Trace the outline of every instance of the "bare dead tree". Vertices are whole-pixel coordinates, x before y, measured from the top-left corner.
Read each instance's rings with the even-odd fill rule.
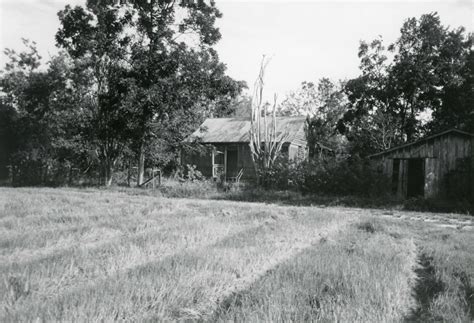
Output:
[[[263,56],[260,67],[259,74],[254,86],[254,92],[252,98],[252,105],[250,134],[250,146],[252,159],[257,176],[257,184],[260,184],[260,175],[266,170],[270,169],[273,165],[281,150],[282,146],[289,136],[287,132],[278,136],[276,131],[277,127],[276,109],[277,101],[277,97],[275,93],[274,100],[270,118],[269,116],[269,104],[264,104],[263,100],[264,80],[265,70],[270,60]]]

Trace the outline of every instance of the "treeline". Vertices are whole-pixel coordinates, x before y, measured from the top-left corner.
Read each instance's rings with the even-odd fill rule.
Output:
[[[182,139],[193,130],[209,115],[222,116],[230,114],[233,102],[246,85],[227,76],[225,67],[213,47],[222,36],[214,23],[221,15],[214,2],[194,1],[108,1],[88,0],[85,6],[67,6],[58,13],[60,27],[55,36],[59,52],[43,67],[34,42],[23,40],[27,50],[19,53],[8,49],[4,51],[8,61],[2,71],[0,81],[1,92],[0,111],[0,177],[5,178],[10,174],[15,185],[58,185],[83,179],[90,184],[110,185],[116,171],[135,167],[139,183],[143,182],[144,170],[147,166],[175,168]]]
[[[370,42],[361,41],[359,49],[360,75],[353,79],[336,82],[323,78],[316,82],[303,82],[300,88],[289,95],[279,106],[279,113],[283,115],[307,115],[306,134],[309,150],[309,160],[297,163],[281,159],[261,174],[263,186],[284,189],[294,189],[302,192],[343,196],[379,197],[390,194],[390,181],[367,157],[374,153],[416,140],[424,136],[455,128],[474,133],[474,69],[473,34],[468,34],[464,28],[452,29],[443,26],[437,13],[432,13],[406,20],[400,30],[400,35],[394,43],[386,45],[380,37]]]
[[[213,48],[221,36],[214,22],[222,16],[213,2],[131,1],[89,1],[85,6],[66,7],[57,14],[61,24],[56,36],[59,52],[43,67],[34,43],[25,40],[26,50],[20,53],[10,50],[5,50],[8,60],[0,76],[0,178],[11,176],[15,185],[55,185],[75,183],[80,179],[89,184],[110,185],[114,175],[134,169],[138,182],[143,182],[144,170],[149,165],[172,171],[178,167],[180,150],[191,148],[182,146],[182,139],[198,127],[207,116],[249,116],[251,112],[251,98],[241,93],[246,84],[232,79],[225,74],[225,67]],[[311,163],[296,175],[288,175],[290,182],[292,177],[305,178],[304,186],[316,190],[331,184],[328,190],[344,189],[343,178],[353,178],[353,183],[368,177],[363,158],[373,153],[452,127],[474,133],[474,70],[473,35],[466,32],[464,28],[451,29],[442,25],[436,12],[405,20],[396,43],[385,45],[381,38],[361,43],[358,53],[360,60],[360,75],[353,79],[336,82],[323,78],[316,82],[303,82],[301,88],[288,95],[278,107],[279,115],[308,115],[306,131]],[[332,187],[336,181],[326,180],[342,173],[341,187]]]
[[[381,37],[369,42],[361,41],[359,49],[360,67],[361,75],[355,78],[335,83],[325,78],[316,83],[303,81],[301,88],[290,95],[280,106],[280,113],[288,115],[309,114],[307,133],[311,156],[319,156],[329,149],[334,152],[363,157],[404,143],[413,141],[423,136],[454,128],[474,133],[474,70],[473,33],[467,33],[463,27],[453,29],[443,26],[437,13],[429,13],[418,18],[411,18],[406,20],[400,30],[400,35],[394,43],[385,45]]]

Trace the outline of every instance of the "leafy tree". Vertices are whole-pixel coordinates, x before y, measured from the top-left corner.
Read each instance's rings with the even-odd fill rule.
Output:
[[[194,128],[208,115],[228,115],[228,107],[233,97],[237,95],[246,84],[237,82],[225,75],[225,65],[219,61],[216,51],[211,48],[222,37],[215,24],[216,20],[222,16],[212,0],[209,4],[203,1],[165,1],[151,0],[147,2],[140,1],[132,2],[138,17],[134,24],[138,36],[132,48],[132,67],[136,88],[136,96],[140,98],[137,103],[134,145],[139,159],[139,169],[138,184],[142,182],[147,146],[153,145],[153,135],[158,127],[165,128],[171,119],[179,118],[177,139],[182,140],[190,128]],[[170,148],[177,150],[176,140]]]
[[[436,133],[451,128],[456,128],[474,133],[474,52],[471,48],[465,57],[463,65],[455,79],[445,86],[440,96],[441,100],[441,104],[434,109],[433,114],[433,119],[427,125],[430,132]],[[472,35],[468,41],[472,44],[473,40]]]
[[[236,117],[240,117],[247,118],[251,116],[252,110],[252,99],[250,96],[243,94],[245,95],[240,95],[233,99],[230,104],[229,109],[229,116]]]
[[[129,119],[131,112],[126,110],[127,106],[122,103],[129,89],[126,77],[129,70],[130,37],[125,31],[132,18],[132,13],[128,10],[122,10],[122,6],[110,5],[105,1],[87,1],[86,7],[77,6],[73,8],[69,5],[63,10],[58,13],[61,24],[60,28],[56,35],[57,44],[66,50],[75,61],[75,72],[84,82],[81,89],[84,105],[83,109],[88,109],[85,113],[89,116],[86,131],[89,142],[93,143],[94,149],[101,166],[102,184],[111,185],[113,171],[127,144],[128,135],[127,131]]]
[[[361,62],[360,67],[362,75],[347,82],[344,89],[349,102],[348,109],[338,123],[338,129],[349,139],[352,152],[364,155],[389,148],[402,141],[402,134],[399,128],[398,115],[396,110],[397,94],[393,80],[390,75],[391,67],[387,62],[387,52],[380,38],[369,43],[361,42],[358,54]]]
[[[467,127],[461,120],[468,120],[471,109],[468,104],[472,86],[469,79],[470,68],[468,62],[472,44],[472,36],[466,38],[463,27],[453,31],[442,26],[439,17],[436,13],[422,15],[419,19],[410,18],[402,25],[400,38],[386,49],[378,38],[369,44],[362,41],[359,52],[361,76],[348,81],[345,88],[350,104],[347,112],[339,123],[338,128],[351,141],[354,153],[368,154],[385,149],[401,143],[414,140],[429,131],[436,131],[448,127]],[[423,120],[422,114],[433,112],[433,121]],[[388,60],[388,56],[393,56],[393,60]]]
[[[336,150],[342,146],[342,138],[337,132],[337,123],[342,116],[346,108],[346,97],[342,90],[343,84],[335,84],[327,78],[321,78],[317,84],[310,82],[303,82],[300,89],[290,94],[282,103],[279,108],[279,114],[286,115],[302,115],[307,116],[306,131],[310,158],[321,158],[324,150]]]
[[[9,59],[3,71],[0,83],[3,94],[1,98],[1,121],[6,126],[1,128],[6,132],[0,138],[8,138],[6,143],[2,145],[7,151],[4,162],[13,165],[14,184],[24,184],[57,183],[61,178],[55,178],[62,165],[70,165],[75,162],[76,148],[73,143],[73,138],[78,120],[73,117],[75,111],[70,103],[72,98],[69,94],[68,85],[71,75],[71,71],[64,55],[60,54],[52,58],[47,67],[40,70],[40,57],[37,52],[35,43],[24,40],[27,50],[18,54],[10,49],[5,51]]]
[[[437,13],[423,14],[419,19],[413,18],[406,20],[401,29],[401,35],[392,47],[395,54],[391,75],[396,86],[397,96],[397,108],[401,121],[401,126],[408,142],[422,134],[421,120],[418,115],[424,111],[434,111],[453,108],[446,106],[446,91],[462,84],[461,72],[472,45],[472,39],[466,39],[464,27],[454,30],[450,30],[441,25],[440,19]]]

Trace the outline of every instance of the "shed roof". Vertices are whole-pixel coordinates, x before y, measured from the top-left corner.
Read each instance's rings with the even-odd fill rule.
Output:
[[[369,158],[376,157],[392,152],[397,150],[402,149],[419,144],[432,139],[443,136],[451,134],[462,136],[470,138],[474,137],[474,134],[473,134],[463,131],[456,129],[451,129],[423,138],[411,143],[407,143],[396,147],[391,148],[375,154],[369,156]]]
[[[204,143],[242,143],[251,141],[249,136],[251,121],[247,118],[210,118],[205,120],[203,124],[192,134],[183,141],[190,142],[197,139]],[[304,128],[306,117],[276,117],[277,122],[276,131],[278,140],[280,139],[287,135],[288,135],[286,142],[301,144],[306,144]]]

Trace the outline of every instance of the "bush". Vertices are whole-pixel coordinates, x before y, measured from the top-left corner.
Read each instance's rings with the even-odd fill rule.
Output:
[[[195,165],[186,164],[185,166],[180,165],[176,170],[175,175],[175,177],[183,181],[200,181],[204,180],[204,176],[202,174],[198,169],[197,171],[197,166]]]
[[[456,200],[451,199],[451,200],[446,199],[434,198],[411,198],[404,202],[404,210],[416,211],[443,212],[452,212],[470,214],[474,214],[474,203],[466,199]]]
[[[272,188],[273,189],[279,189],[284,190],[292,188],[297,188],[299,185],[294,185],[294,181],[291,179],[295,177],[295,171],[298,166],[297,164],[293,162],[288,160],[285,156],[279,156],[274,163],[271,168],[263,170],[259,170],[257,175],[259,176],[261,186],[266,189]]]
[[[299,163],[282,158],[277,159],[276,163],[270,169],[260,172],[261,183],[264,188],[285,189],[292,189],[307,193],[328,195],[359,196],[367,197],[388,195],[390,186],[389,179],[379,172],[371,165],[370,161],[358,158],[346,158],[326,157],[325,159],[314,161],[307,161]]]
[[[358,158],[352,158],[338,159],[333,157],[322,161],[314,162],[308,162],[304,167],[304,179],[301,188],[302,192],[309,192],[318,194],[363,196],[367,197],[388,195],[390,186],[389,179],[374,168],[370,161]]]

